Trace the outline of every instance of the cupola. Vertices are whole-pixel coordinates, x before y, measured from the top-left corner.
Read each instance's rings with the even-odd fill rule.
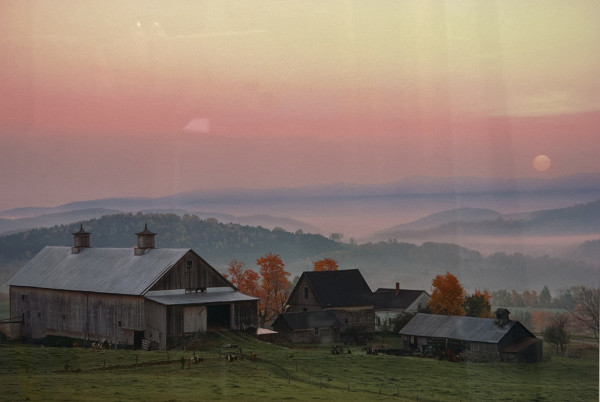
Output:
[[[84,248],[90,248],[90,237],[91,233],[84,231],[83,227],[81,223],[80,229],[76,232],[71,233],[74,237],[74,244],[72,247],[72,254],[77,254]]]

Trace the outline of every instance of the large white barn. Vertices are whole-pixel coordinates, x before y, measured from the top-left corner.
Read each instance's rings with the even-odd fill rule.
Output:
[[[21,317],[20,323],[12,324],[11,335],[25,337],[32,340],[41,339],[49,335],[63,336],[86,340],[125,344],[136,347],[151,344],[162,349],[177,345],[213,327],[242,330],[257,327],[257,299],[241,293],[224,277],[191,249],[155,249],[155,234],[146,228],[137,234],[137,245],[134,249],[120,248],[90,248],[90,234],[81,229],[74,233],[74,247],[45,247],[34,257],[9,281],[11,317]]]

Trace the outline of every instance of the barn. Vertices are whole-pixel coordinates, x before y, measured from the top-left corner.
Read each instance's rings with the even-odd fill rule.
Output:
[[[408,351],[419,351],[424,354],[441,355],[452,359],[458,357],[473,361],[500,361],[523,362],[537,362],[543,359],[542,341],[536,337],[518,321],[508,319],[510,312],[505,309],[497,309],[496,314],[496,319],[456,316],[436,315],[419,313],[405,326],[399,332]]]
[[[212,328],[225,328],[239,330],[257,327],[257,299],[241,293],[223,276],[191,249],[161,249],[155,247],[155,234],[146,227],[137,234],[137,248],[94,248],[90,246],[90,234],[82,228],[74,234],[74,245],[70,247],[47,246],[29,261],[9,282],[11,317],[21,317],[21,322],[11,326],[11,335],[34,340],[53,335],[93,341],[104,341],[136,347],[151,345],[163,349],[179,345]]]
[[[285,312],[290,313],[304,312],[309,313],[324,311],[329,311],[334,314],[339,322],[339,329],[342,340],[364,341],[374,334],[375,312],[372,293],[368,285],[358,269],[350,270],[326,271],[311,271],[303,272],[288,299]]]

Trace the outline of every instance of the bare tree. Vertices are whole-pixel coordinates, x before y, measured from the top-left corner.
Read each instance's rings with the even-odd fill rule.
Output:
[[[586,328],[592,331],[597,342],[599,339],[599,305],[600,293],[599,288],[588,288],[583,286],[579,286],[572,289],[573,302],[567,309],[573,318],[584,324]]]
[[[556,314],[551,320],[550,325],[545,328],[543,332],[544,340],[551,344],[555,353],[564,356],[566,351],[566,346],[570,341],[570,336],[567,331],[569,316],[568,314],[563,313],[561,314]]]

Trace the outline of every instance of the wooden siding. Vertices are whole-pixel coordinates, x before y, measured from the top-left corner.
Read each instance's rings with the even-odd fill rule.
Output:
[[[310,287],[306,278],[303,275],[295,287],[293,292],[288,300],[289,307],[286,312],[296,312],[309,311],[322,310],[322,309],[313,291]]]
[[[133,345],[133,331],[139,331],[144,329],[144,297],[138,296],[100,294],[89,292],[81,292],[11,286],[10,304],[11,316],[22,316],[24,321],[18,333],[22,336],[32,339],[40,339],[48,335],[65,336],[89,340],[106,340],[113,343],[124,342]]]
[[[190,251],[171,268],[150,290],[167,290],[180,289],[197,290],[212,287],[231,287],[231,283],[226,280],[223,276],[195,253]]]
[[[144,334],[144,338],[152,342],[158,342],[160,350],[165,350],[167,346],[166,342],[167,338],[167,307],[153,301],[147,299],[145,300],[146,320],[146,329]]]
[[[199,332],[204,333],[207,329],[207,310],[206,306],[189,306],[183,308],[183,330],[184,334],[195,333]]]

